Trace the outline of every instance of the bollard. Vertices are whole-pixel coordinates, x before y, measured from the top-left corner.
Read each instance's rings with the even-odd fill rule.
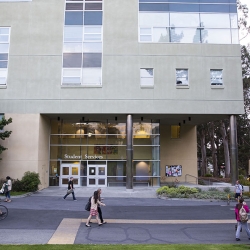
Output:
[[[230,194],[228,194],[227,206],[228,205],[230,205]]]

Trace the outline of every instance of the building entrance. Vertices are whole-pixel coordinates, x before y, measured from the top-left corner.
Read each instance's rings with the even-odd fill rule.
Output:
[[[91,162],[89,162],[87,166],[87,186],[90,187],[107,187],[107,166],[106,162],[102,164],[103,163],[97,164],[91,164]]]
[[[74,187],[79,187],[80,185],[80,172],[79,174],[80,167],[80,163],[62,163],[61,166],[61,173],[60,186],[65,187],[68,185],[69,177],[73,177],[74,179],[73,184],[74,182]]]

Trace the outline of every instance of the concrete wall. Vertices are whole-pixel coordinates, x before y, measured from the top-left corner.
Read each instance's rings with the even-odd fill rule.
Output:
[[[194,114],[239,114],[244,112],[243,103],[240,52],[240,45],[192,44],[146,44],[138,42],[138,0],[128,0],[124,1],[110,0],[104,0],[103,35],[103,87],[61,87],[62,53],[64,13],[64,0],[34,0],[30,2],[8,3],[1,3],[0,14],[0,26],[11,26],[10,48],[8,82],[6,89],[0,89],[0,103],[1,111],[5,113],[65,113],[92,113],[101,114],[110,113],[131,114],[144,113],[181,114],[185,113]],[[153,89],[140,89],[140,67],[151,67],[155,69],[155,85]],[[175,86],[175,68],[189,68],[190,87],[180,89]],[[217,69],[223,69],[224,88],[211,88],[210,83],[210,68]]]
[[[161,177],[162,175],[161,181],[170,183],[175,182],[176,178],[180,182],[185,182],[185,174],[192,175],[187,177],[187,181],[190,183],[196,184],[196,177],[198,177],[197,164],[197,146],[196,127],[188,125],[181,126],[180,135],[180,139],[171,139],[171,126],[162,126],[162,124],[160,128],[161,134],[161,150],[160,154],[161,164]],[[182,165],[182,177],[165,177],[165,165],[171,166],[169,165]]]
[[[29,171],[39,173],[41,182],[40,188],[47,187],[48,185],[48,181],[49,147],[49,130],[50,132],[49,122],[47,119],[42,117],[38,114],[29,114],[25,115],[21,114],[4,114],[7,120],[10,116],[13,120],[12,123],[5,127],[4,129],[12,132],[11,136],[7,139],[5,141],[1,141],[1,145],[9,149],[1,154],[2,161],[0,161],[0,178],[4,178],[8,175],[13,179],[21,179],[26,171]]]

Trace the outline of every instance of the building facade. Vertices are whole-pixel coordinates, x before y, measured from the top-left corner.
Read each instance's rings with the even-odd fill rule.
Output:
[[[159,186],[163,182],[196,182],[197,174],[197,153],[196,126],[201,123],[230,117],[232,132],[235,127],[235,115],[244,113],[240,47],[238,37],[236,0],[47,0],[0,0],[0,113],[7,118],[12,117],[13,122],[5,128],[12,131],[11,137],[2,143],[9,149],[4,151],[0,162],[1,178],[8,175],[15,179],[21,178],[25,171],[34,171],[40,174],[41,187],[56,186],[67,186],[68,176],[74,176],[76,186],[99,187],[108,187],[121,186],[131,189],[135,186]],[[235,141],[233,131],[230,138]]]

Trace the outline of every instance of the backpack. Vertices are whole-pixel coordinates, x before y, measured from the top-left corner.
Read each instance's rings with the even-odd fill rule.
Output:
[[[91,198],[93,197],[90,197],[86,205],[85,204],[85,209],[86,211],[90,211],[91,205]]]
[[[9,184],[5,183],[3,185],[4,194],[8,192],[9,190],[8,189],[8,185]]]
[[[242,192],[244,192],[244,187],[245,186],[241,185],[242,189]]]
[[[239,211],[239,217],[241,222],[247,222],[248,220],[248,215],[244,207],[243,208],[243,204]]]

